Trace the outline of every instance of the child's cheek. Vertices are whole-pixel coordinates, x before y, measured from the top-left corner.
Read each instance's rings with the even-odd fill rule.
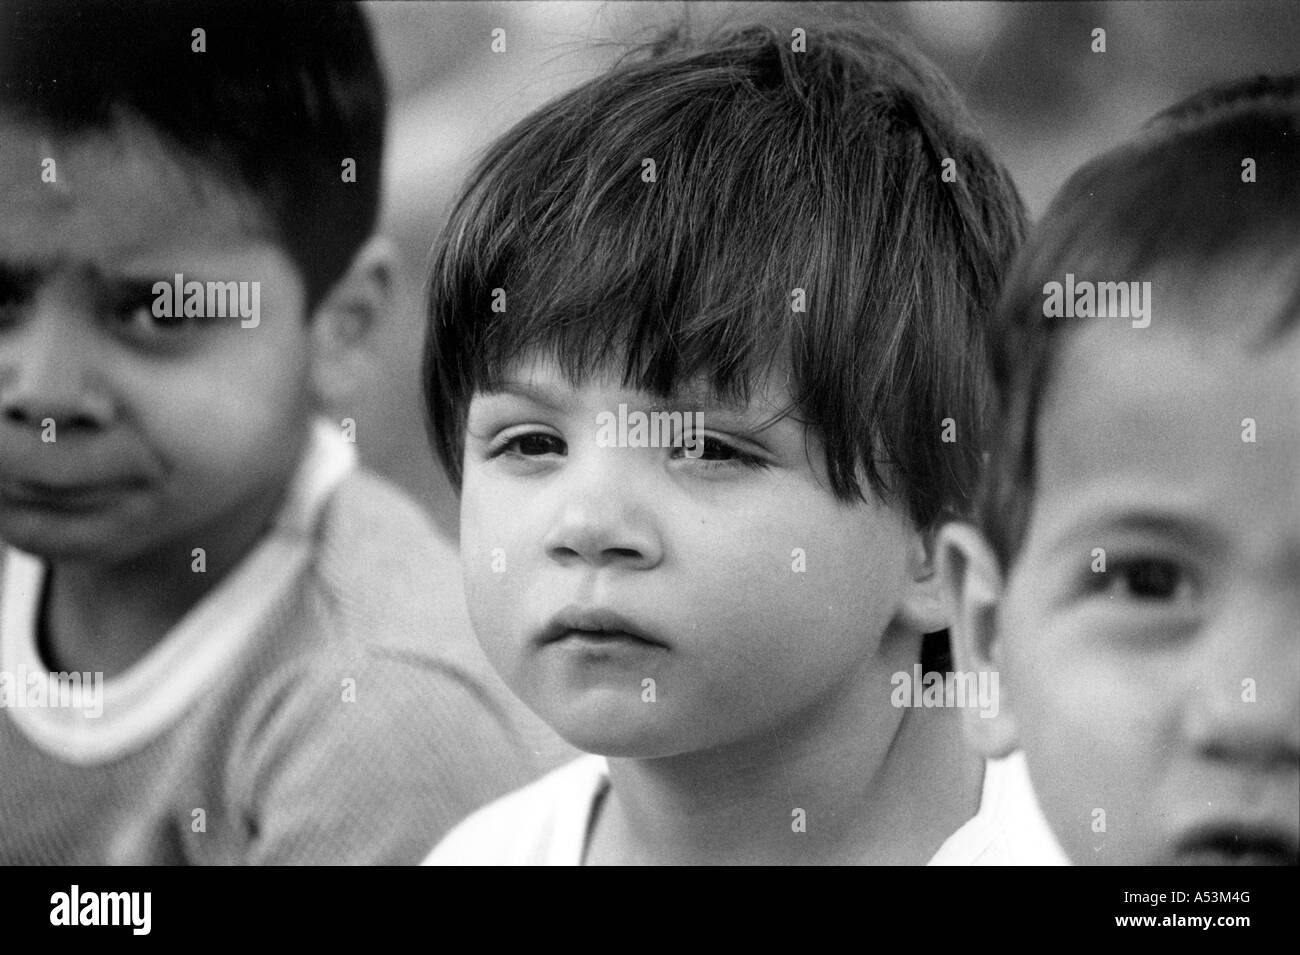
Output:
[[[1138,659],[1098,635],[1083,622],[1047,619],[1017,634],[1020,643],[1009,654],[1007,687],[1009,704],[1014,708],[1023,743],[1046,814],[1076,861],[1137,861],[1149,842],[1147,806],[1159,782],[1160,766],[1165,758],[1167,680],[1149,659]]]
[[[499,604],[506,593],[511,565],[510,542],[503,538],[500,525],[508,519],[508,514],[503,514],[472,467],[467,469],[462,490],[460,538],[462,570],[465,580],[471,613],[476,615],[481,609]]]

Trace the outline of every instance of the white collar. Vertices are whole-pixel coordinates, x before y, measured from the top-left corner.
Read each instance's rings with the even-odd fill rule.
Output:
[[[1068,865],[1069,861],[1046,822],[1033,790],[1023,752],[1018,750],[1004,757],[985,761],[985,772],[980,806],[977,813],[946,840],[928,864],[933,865]]]
[[[46,575],[44,561],[11,548],[6,551],[0,607],[0,679],[9,680],[10,693],[0,697],[0,704],[33,743],[67,762],[84,765],[108,762],[140,748],[175,721],[197,699],[212,680],[228,669],[310,561],[312,534],[329,495],[355,466],[356,452],[328,421],[316,421],[274,526],[221,583],[199,600],[157,645],[122,673],[108,680],[84,673],[81,691],[64,697],[62,706],[40,705],[39,689],[74,682],[44,668],[37,643],[37,618]]]

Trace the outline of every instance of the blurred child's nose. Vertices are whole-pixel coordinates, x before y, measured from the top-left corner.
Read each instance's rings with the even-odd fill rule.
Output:
[[[70,432],[99,430],[111,417],[111,402],[94,380],[91,345],[86,332],[65,317],[42,314],[42,308],[0,338],[0,421],[7,425],[43,431],[52,420],[59,438]]]
[[[1300,640],[1300,589],[1295,593],[1266,594],[1257,590],[1231,607],[1224,606],[1207,633],[1195,661],[1196,673],[1188,685],[1187,733],[1203,756],[1251,764],[1260,770],[1285,769],[1293,772],[1300,757]]]
[[[663,545],[648,489],[637,485],[635,476],[626,465],[626,452],[602,448],[575,459],[557,485],[553,512],[544,542],[547,553],[558,564],[583,563],[591,566],[645,570],[658,565],[663,557]]]

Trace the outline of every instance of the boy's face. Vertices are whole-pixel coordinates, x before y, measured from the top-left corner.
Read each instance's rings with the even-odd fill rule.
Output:
[[[680,394],[669,405],[605,379],[572,388],[552,362],[537,360],[519,366],[508,391],[475,395],[469,410],[462,498],[462,547],[472,618],[485,650],[512,689],[574,745],[605,754],[650,758],[770,739],[796,716],[806,733],[848,698],[862,708],[862,685],[874,686],[888,711],[889,673],[913,663],[916,645],[880,638],[895,618],[910,583],[916,537],[903,514],[877,503],[846,506],[829,492],[821,444],[789,417],[762,428],[787,402],[782,389],[769,386],[746,407],[735,408]],[[693,458],[684,447],[604,446],[598,439],[598,415],[616,417],[624,404],[631,436],[635,413],[669,409],[702,414],[703,446]],[[862,733],[886,732],[867,716]]]
[[[137,559],[169,546],[218,548],[232,535],[248,536],[250,521],[267,521],[303,447],[309,413],[307,329],[301,280],[285,255],[249,230],[250,217],[230,191],[198,177],[147,134],[136,129],[67,140],[0,119],[0,452],[0,540],[45,557],[107,564]],[[260,313],[255,328],[242,318],[155,318],[153,283],[172,282],[178,272],[188,281],[258,282]],[[251,303],[253,285],[243,286]]]
[[[1006,702],[1046,814],[1071,857],[1078,863],[1138,864],[1297,861],[1300,824],[1300,369],[1300,334],[1259,351],[1185,330],[1131,329],[1127,322],[1096,320],[1075,333],[1057,360],[1038,425],[1038,482],[1032,517],[1000,608],[1001,665]],[[1220,319],[1259,328],[1246,314],[1264,302],[1246,291]]]

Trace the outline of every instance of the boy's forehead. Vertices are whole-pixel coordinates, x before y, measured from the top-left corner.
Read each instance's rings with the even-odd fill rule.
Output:
[[[0,216],[0,260],[39,267],[51,263],[91,264],[111,271],[149,264],[160,257],[197,256],[206,251],[247,246],[263,231],[252,203],[165,145],[160,139],[138,125],[124,124],[110,130],[63,136],[26,123],[0,118],[0,192],[4,215]]]
[[[1175,327],[1136,329],[1123,320],[1093,319],[1067,335],[1053,362],[1053,379],[1045,394],[1037,424],[1036,487],[1040,514],[1057,514],[1062,521],[1086,507],[1144,501],[1157,508],[1180,502],[1205,517],[1232,520],[1236,511],[1257,513],[1300,493],[1300,335],[1292,334],[1273,349],[1248,348],[1239,340]]]
[[[1198,260],[1162,264],[1151,273],[1150,305],[1152,330],[1179,331],[1216,349],[1230,347],[1246,349],[1257,348],[1288,307],[1294,307],[1300,282],[1300,248],[1294,238],[1262,237],[1258,244],[1225,252],[1208,261]]]

